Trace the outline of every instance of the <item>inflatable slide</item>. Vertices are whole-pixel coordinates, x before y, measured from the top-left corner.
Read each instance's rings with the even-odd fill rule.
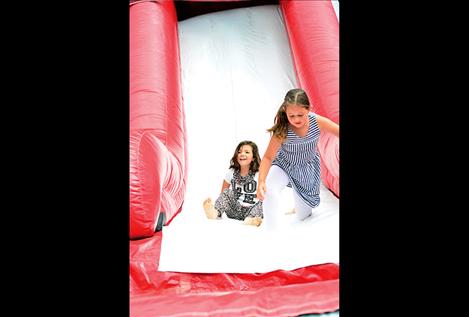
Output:
[[[188,243],[195,240],[203,229],[198,224],[205,220],[201,201],[207,197],[216,198],[233,149],[240,140],[249,139],[256,141],[262,156],[270,137],[266,131],[272,124],[276,111],[288,89],[298,87],[306,90],[312,103],[312,111],[339,122],[339,39],[337,9],[331,1],[131,1],[129,9],[130,19],[130,254],[130,316],[294,316],[305,314],[337,312],[339,308],[339,261],[326,261],[300,267],[242,273],[219,271],[201,271],[162,269],[160,264],[172,251],[167,242],[175,231],[168,230],[185,227],[176,234]],[[339,139],[323,133],[319,142],[323,192],[331,202],[339,198]],[[185,262],[197,262],[197,255]]]

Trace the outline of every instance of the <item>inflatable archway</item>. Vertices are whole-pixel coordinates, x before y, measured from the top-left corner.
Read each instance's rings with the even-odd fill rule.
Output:
[[[157,229],[169,224],[183,206],[189,169],[190,155],[186,130],[184,104],[181,85],[179,48],[178,43],[178,10],[173,0],[159,1],[134,1],[130,3],[130,237],[130,311],[132,316],[222,316],[256,315],[260,316],[285,315],[291,316],[306,313],[333,312],[339,308],[338,296],[339,268],[337,264],[316,265],[292,271],[278,271],[262,274],[199,274],[158,272],[158,263],[162,234]],[[313,105],[312,110],[337,122],[339,118],[338,87],[339,37],[337,17],[330,1],[267,1],[279,6],[284,19],[292,54],[298,85],[307,91]],[[338,140],[326,134],[321,137],[319,146],[322,162],[322,182],[339,197],[339,171]],[[248,5],[266,4],[266,1],[236,1]],[[217,7],[211,11],[223,10],[223,4],[217,1]]]

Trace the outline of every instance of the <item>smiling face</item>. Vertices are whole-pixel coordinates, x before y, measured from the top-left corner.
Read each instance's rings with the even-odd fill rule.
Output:
[[[303,127],[307,124],[308,120],[308,116],[309,108],[308,109],[303,105],[291,104],[287,104],[285,110],[286,115],[289,123],[294,127],[298,129],[302,128]]]
[[[250,165],[253,160],[253,150],[251,146],[249,145],[242,145],[238,151],[237,157],[237,161],[240,166],[240,167],[247,166],[249,170],[249,167]]]
[[[234,169],[242,171],[244,173],[250,172],[254,173],[258,172],[261,160],[259,154],[258,147],[253,141],[246,140],[239,143],[236,148],[230,161],[230,168],[234,168]]]

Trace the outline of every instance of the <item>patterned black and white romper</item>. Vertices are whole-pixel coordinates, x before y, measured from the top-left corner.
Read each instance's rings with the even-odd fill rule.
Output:
[[[250,171],[247,176],[241,176],[238,170],[230,169],[225,177],[225,180],[232,185],[223,191],[217,199],[214,206],[218,212],[218,216],[221,217],[223,213],[226,213],[227,217],[239,220],[243,220],[247,217],[259,217],[263,218],[262,206],[262,202],[257,199],[256,195],[258,180],[258,172],[254,174]]]

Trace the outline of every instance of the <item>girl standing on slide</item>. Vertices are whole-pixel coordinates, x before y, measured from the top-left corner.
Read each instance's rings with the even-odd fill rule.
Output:
[[[267,130],[272,135],[259,169],[259,185],[257,189],[257,198],[263,202],[264,217],[263,226],[270,230],[275,229],[279,213],[278,209],[280,192],[287,186],[293,187],[296,219],[302,221],[312,215],[312,209],[318,206],[320,202],[319,194],[320,182],[320,159],[317,145],[321,130],[327,131],[339,137],[339,125],[327,118],[311,112],[309,99],[305,91],[301,89],[293,89],[288,91],[276,115],[273,127]]]

